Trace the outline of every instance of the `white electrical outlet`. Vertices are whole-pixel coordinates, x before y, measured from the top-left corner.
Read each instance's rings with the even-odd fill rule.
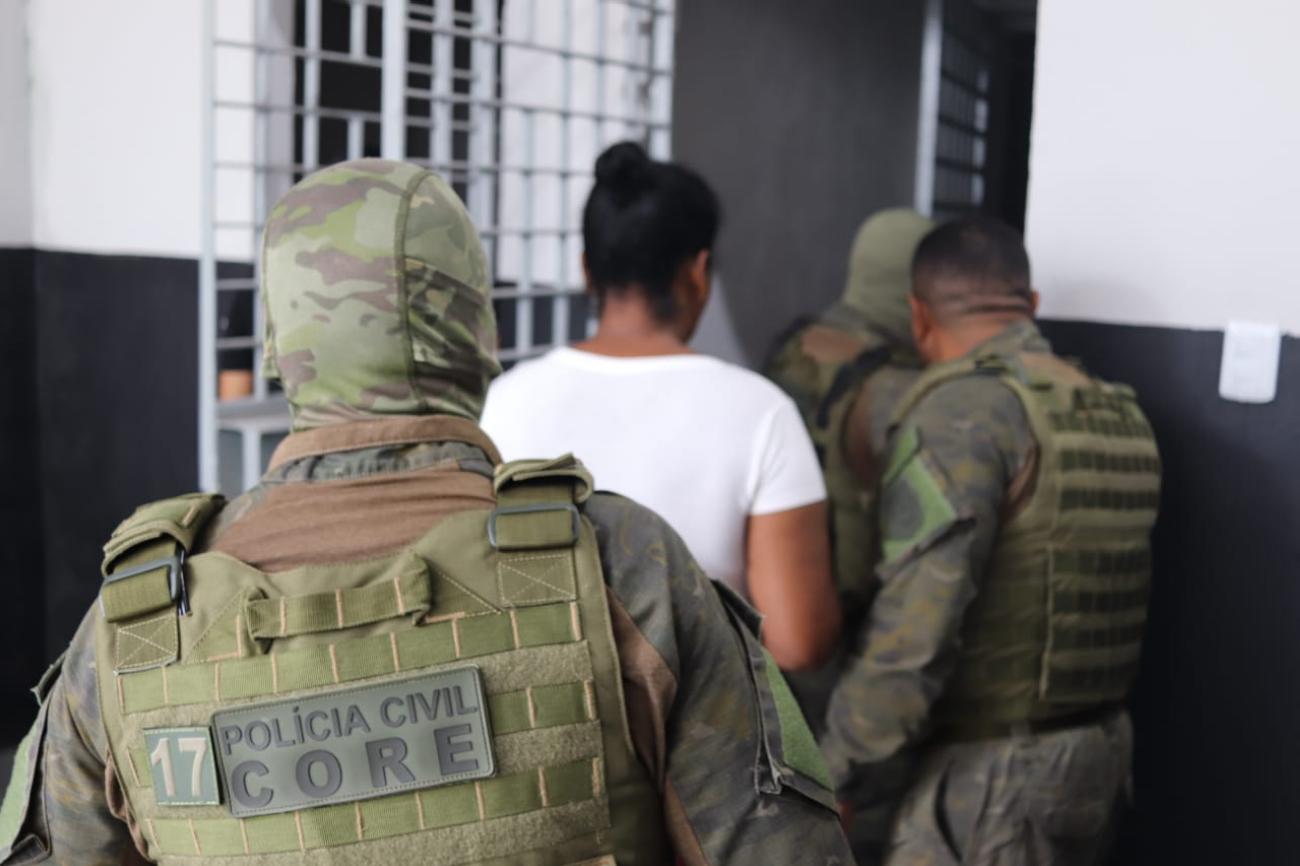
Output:
[[[1229,323],[1225,331],[1219,388],[1220,396],[1224,399],[1247,403],[1270,403],[1276,396],[1281,344],[1281,328],[1277,325],[1233,321]]]

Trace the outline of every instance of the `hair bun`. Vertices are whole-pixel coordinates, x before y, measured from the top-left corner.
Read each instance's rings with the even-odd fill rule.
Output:
[[[595,177],[598,184],[606,186],[622,195],[634,194],[649,186],[652,161],[642,146],[636,142],[624,141],[610,146],[598,158],[595,165]]]

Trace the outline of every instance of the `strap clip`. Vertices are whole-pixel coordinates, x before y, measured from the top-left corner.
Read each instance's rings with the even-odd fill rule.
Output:
[[[183,568],[186,555],[185,548],[177,544],[175,554],[146,562],[139,565],[111,573],[104,578],[104,585],[111,584],[157,570],[166,567],[168,571],[168,587],[171,600],[177,604],[181,615],[188,615],[190,611],[187,589]],[[102,591],[100,597],[101,614],[105,614],[103,596]]]
[[[577,542],[580,532],[580,518],[578,510],[572,502],[565,502],[528,504],[515,506],[500,506],[490,513],[487,524],[489,542],[496,550],[508,550],[532,547],[552,547],[571,546]],[[566,538],[531,539],[525,543],[514,542],[508,538],[504,540],[504,547],[498,531],[498,521],[501,516],[524,515],[533,515],[554,512],[568,512],[570,519],[570,536]]]

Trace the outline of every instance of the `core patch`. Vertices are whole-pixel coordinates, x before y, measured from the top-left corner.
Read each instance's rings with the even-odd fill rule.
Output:
[[[369,687],[337,690],[301,699],[259,704],[213,714],[212,732],[222,779],[232,814],[237,817],[275,813],[384,796],[397,792],[492,776],[495,766],[479,668],[470,666]]]

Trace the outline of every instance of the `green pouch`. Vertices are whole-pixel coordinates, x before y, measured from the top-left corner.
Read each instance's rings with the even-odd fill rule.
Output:
[[[762,744],[756,769],[756,786],[761,793],[779,795],[788,788],[829,809],[836,810],[836,804],[827,767],[815,739],[780,669],[761,643],[759,636],[762,618],[745,600],[724,584],[712,583],[742,643],[755,693]]]

